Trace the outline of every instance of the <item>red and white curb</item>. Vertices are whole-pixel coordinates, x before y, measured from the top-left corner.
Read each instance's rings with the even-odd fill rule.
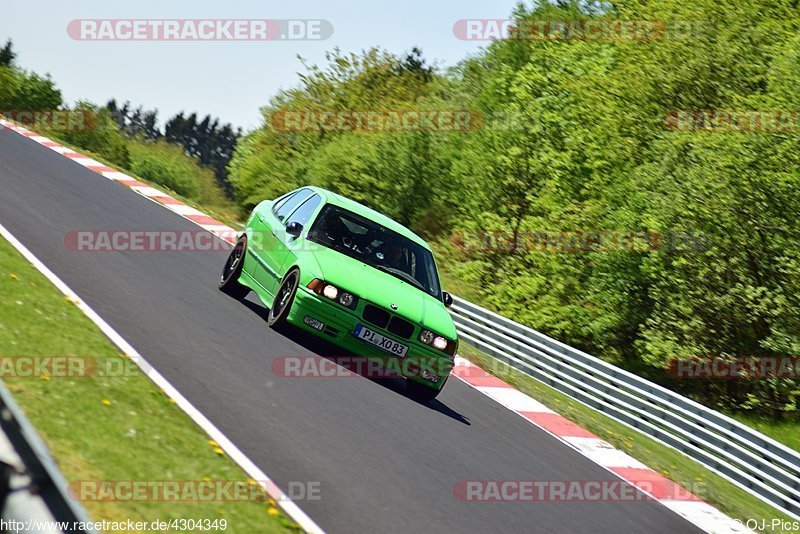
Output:
[[[737,521],[732,519],[698,497],[619,449],[565,418],[543,404],[482,369],[464,358],[456,355],[453,375],[482,393],[575,449],[584,456],[640,489],[665,506],[705,531],[712,533],[740,533],[753,532]]]
[[[0,119],[0,127],[13,131],[58,153],[78,164],[83,166],[111,180],[115,181],[160,204],[181,216],[195,223],[202,228],[230,243],[234,243],[240,232],[161,191],[145,183],[139,181],[106,165],[25,128],[8,121]]]
[[[712,533],[748,533],[752,531],[681,487],[624,452],[563,417],[541,403],[461,357],[456,356],[453,374],[480,392],[559,439],[583,455],[651,496],[665,506],[705,531]],[[4,120],[0,120],[0,125],[32,140],[111,180],[115,181],[160,204],[230,243],[234,243],[239,232],[186,204],[142,182],[36,133]],[[282,493],[273,496],[272,491],[281,492],[274,484],[269,484],[270,495],[283,506],[287,514],[309,531],[322,531],[301,510]],[[224,436],[217,439],[220,444],[232,444]],[[244,457],[250,469],[256,467]]]

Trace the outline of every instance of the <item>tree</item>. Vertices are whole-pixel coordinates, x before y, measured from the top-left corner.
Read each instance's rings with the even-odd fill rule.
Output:
[[[0,51],[0,66],[13,67],[16,56],[16,54],[13,50],[13,44],[10,38],[4,46]]]

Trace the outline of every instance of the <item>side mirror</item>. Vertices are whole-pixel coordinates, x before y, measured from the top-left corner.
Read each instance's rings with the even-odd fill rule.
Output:
[[[451,295],[447,292],[443,292],[443,302],[445,307],[450,307],[453,303],[453,299]]]
[[[286,227],[286,233],[296,238],[300,235],[303,229],[303,225],[297,222],[290,222]]]

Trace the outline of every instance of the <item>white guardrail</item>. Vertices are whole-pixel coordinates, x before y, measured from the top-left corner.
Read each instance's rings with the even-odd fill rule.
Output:
[[[576,400],[683,453],[757,497],[793,517],[800,519],[800,453],[724,415],[689,399],[479,306],[454,296],[450,310],[462,340],[491,356],[550,386]]]

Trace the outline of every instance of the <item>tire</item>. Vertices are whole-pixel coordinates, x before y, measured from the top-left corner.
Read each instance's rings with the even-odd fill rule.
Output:
[[[436,389],[414,381],[410,379],[406,379],[406,391],[408,396],[420,402],[425,403],[432,401],[437,397],[441,390],[442,389]]]
[[[300,271],[296,268],[292,268],[285,276],[276,294],[268,315],[267,322],[270,327],[274,329],[279,329],[285,327],[287,323],[286,318],[290,311],[299,284],[300,276]]]
[[[217,287],[223,292],[232,297],[238,300],[244,299],[250,292],[251,289],[239,283],[238,279],[241,274],[246,250],[246,237],[242,236],[236,243],[233,249],[227,259]]]

